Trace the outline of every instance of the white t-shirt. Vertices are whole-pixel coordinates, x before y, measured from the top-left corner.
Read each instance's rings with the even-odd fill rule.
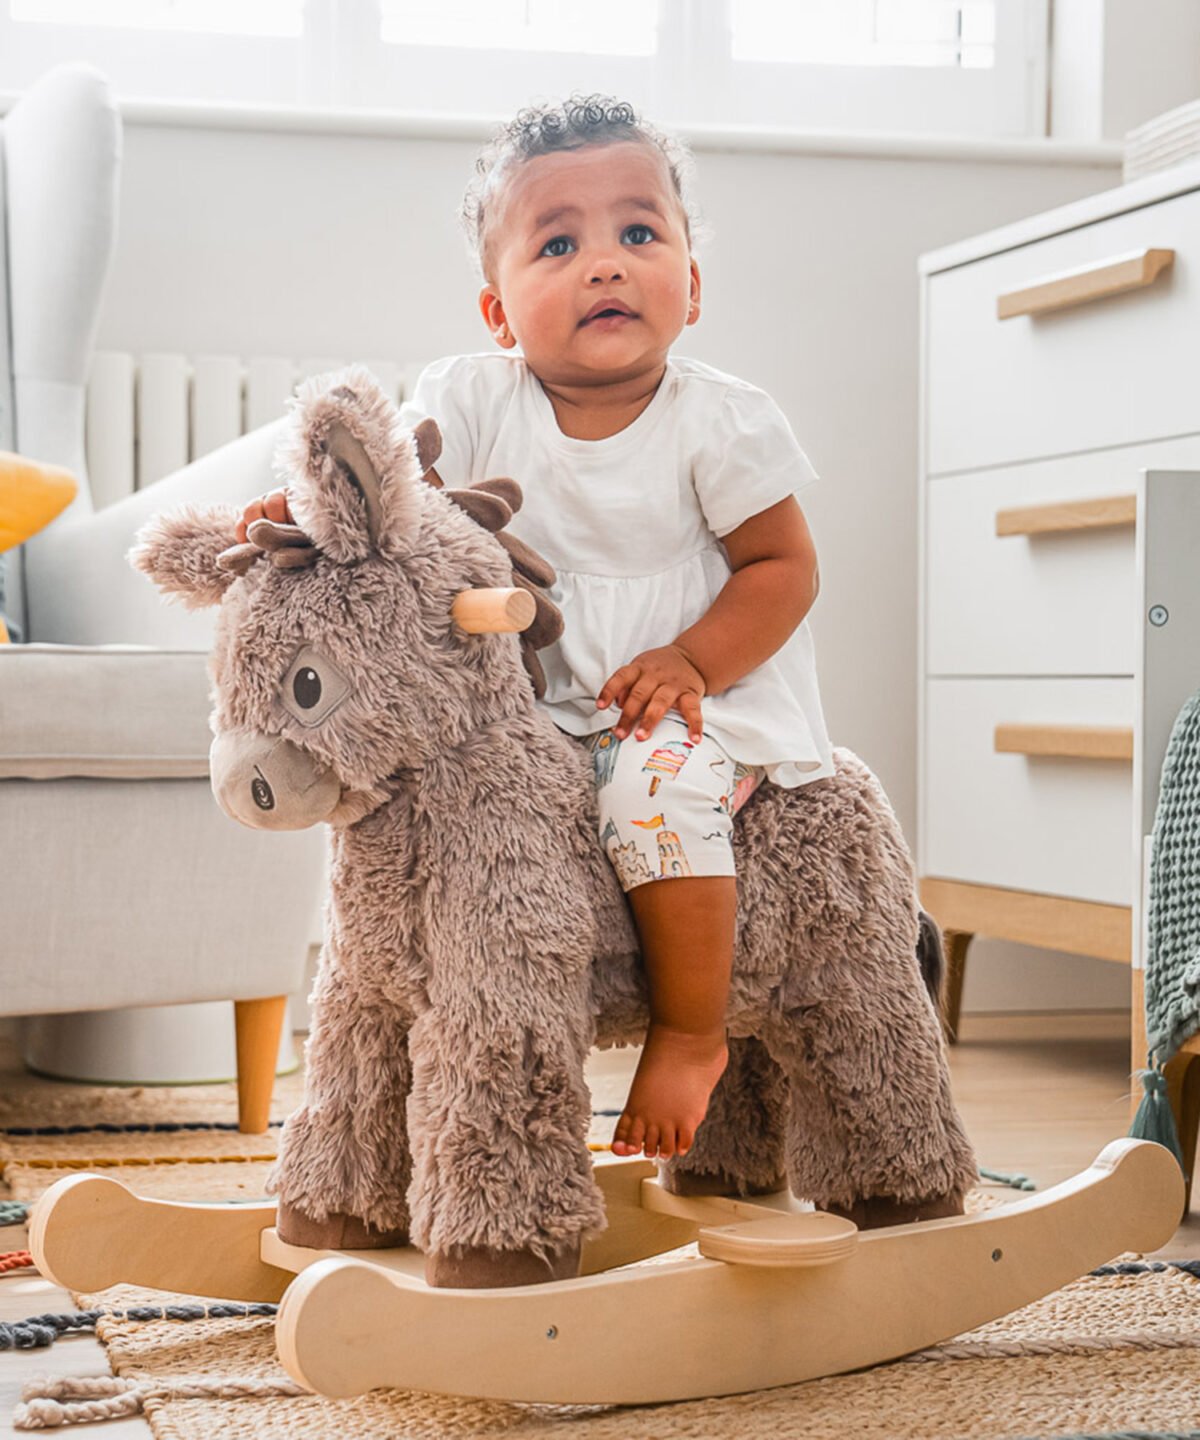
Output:
[[[612,672],[645,650],[668,644],[706,613],[732,573],[720,537],[817,478],[781,411],[762,390],[697,361],[670,356],[663,380],[646,409],[625,429],[603,440],[580,440],[563,434],[543,387],[518,353],[490,353],[444,358],[427,367],[401,413],[408,426],[432,416],[441,428],[444,447],[435,467],[447,487],[464,487],[483,479],[509,475],[521,485],[525,501],[507,529],[542,554],[558,572],[549,596],[562,610],[566,629],[560,641],[538,652],[548,682],[542,703],[560,729],[581,737],[616,724],[618,709],[597,710],[595,699]],[[834,773],[819,695],[812,638],[806,621],[772,657],[720,694],[702,698],[703,727],[739,762],[763,766],[773,782],[790,789]]]

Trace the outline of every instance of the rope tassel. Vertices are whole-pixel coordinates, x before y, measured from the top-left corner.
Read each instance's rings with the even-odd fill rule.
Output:
[[[1158,1066],[1136,1072],[1144,1087],[1144,1094],[1128,1133],[1132,1137],[1153,1141],[1170,1150],[1179,1164],[1181,1170],[1185,1169],[1182,1151],[1167,1092],[1167,1081],[1164,1071]]]
[[[39,1376],[29,1381],[22,1389],[22,1402],[14,1410],[13,1425],[17,1430],[32,1430],[113,1419],[142,1413],[147,1399],[175,1400],[197,1398],[219,1399],[304,1396],[311,1392],[293,1382],[264,1380],[259,1378],[214,1380],[183,1378],[159,1382],[138,1381],[115,1376],[75,1377]]]
[[[140,1322],[165,1319],[179,1321],[211,1319],[274,1317],[278,1311],[278,1305],[264,1302],[214,1302],[207,1304],[178,1303],[161,1306],[134,1306],[123,1309],[106,1307],[70,1312],[40,1314],[17,1322],[0,1322],[0,1351],[49,1347],[64,1333],[94,1330],[98,1319],[106,1318]]]

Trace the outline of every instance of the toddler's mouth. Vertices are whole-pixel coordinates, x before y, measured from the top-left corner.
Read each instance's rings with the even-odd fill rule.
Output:
[[[619,303],[607,302],[597,302],[579,324],[583,326],[598,320],[627,319],[637,318],[627,307]]]

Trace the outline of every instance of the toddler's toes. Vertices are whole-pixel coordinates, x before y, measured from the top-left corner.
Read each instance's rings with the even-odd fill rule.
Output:
[[[621,1117],[616,1128],[612,1147],[613,1153],[622,1156],[636,1155],[641,1150],[645,1126],[641,1119],[626,1112]]]
[[[665,1160],[671,1158],[677,1153],[677,1142],[675,1128],[669,1124],[665,1124],[661,1130],[658,1145],[658,1157]]]
[[[654,1158],[658,1153],[660,1134],[660,1127],[652,1121],[646,1128],[644,1143],[644,1150],[647,1158]]]

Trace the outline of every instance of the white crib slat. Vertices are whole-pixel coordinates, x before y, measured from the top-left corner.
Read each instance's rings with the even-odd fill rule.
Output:
[[[291,359],[280,357],[251,357],[246,366],[245,427],[248,432],[276,420],[285,413],[287,400],[292,395],[296,379],[296,367]]]
[[[142,357],[139,368],[137,390],[138,434],[137,487],[141,489],[183,467],[188,461],[189,439],[188,407],[189,367],[185,357],[177,354],[147,354]]]
[[[242,367],[240,359],[230,356],[198,356],[194,359],[191,392],[191,459],[197,459],[242,435]]]
[[[97,509],[159,479],[243,433],[282,417],[299,379],[344,369],[343,360],[316,356],[297,363],[286,357],[199,356],[193,362],[181,354],[147,354],[139,359],[124,353],[100,352],[93,357],[86,390],[86,452],[92,496]],[[383,359],[364,362],[389,397],[398,402],[411,394],[424,365]]]
[[[134,461],[135,436],[134,362],[131,354],[116,352],[98,352],[93,355],[86,390],[86,459],[91,497],[96,510],[132,494],[135,487]]]

